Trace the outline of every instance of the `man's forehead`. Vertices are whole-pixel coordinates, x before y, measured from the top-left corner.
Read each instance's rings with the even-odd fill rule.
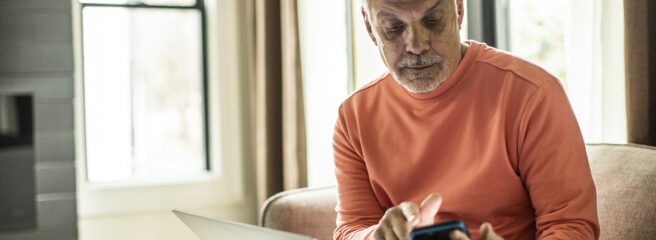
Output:
[[[433,2],[437,1],[438,2],[442,0],[379,0],[380,2],[389,3],[420,3],[429,2]],[[375,1],[377,0],[373,0]]]
[[[449,2],[445,0],[362,0],[365,5],[376,6],[384,5],[399,6],[414,6],[429,5],[440,4],[443,2]]]
[[[381,11],[386,15],[394,14],[399,11],[422,11],[420,12],[436,9],[445,4],[449,0],[362,0],[369,3],[364,5],[367,6],[372,13],[377,14]]]

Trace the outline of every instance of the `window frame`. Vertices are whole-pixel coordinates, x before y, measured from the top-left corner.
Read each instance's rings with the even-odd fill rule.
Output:
[[[207,160],[212,167],[210,171],[194,176],[170,179],[130,180],[112,183],[94,183],[87,181],[85,132],[82,36],[82,3],[77,0],[72,0],[73,43],[75,58],[75,69],[74,73],[76,98],[74,99],[75,115],[76,160],[78,211],[79,219],[87,219],[139,213],[169,211],[175,208],[223,208],[227,206],[250,204],[248,196],[253,194],[246,177],[250,174],[251,163],[247,161],[252,155],[247,149],[251,140],[249,129],[249,113],[248,109],[250,96],[248,89],[250,74],[249,68],[252,56],[250,46],[252,34],[240,32],[240,24],[250,21],[248,5],[239,0],[217,1],[202,0],[204,8],[203,14],[204,76],[204,87]]]
[[[510,50],[509,23],[509,7],[508,0],[465,0],[465,3],[469,12],[465,12],[468,22],[468,38],[472,40],[483,42],[490,46],[504,50]]]
[[[204,0],[195,0],[195,4],[191,5],[163,5],[146,4],[141,2],[120,4],[79,2],[79,13],[81,26],[84,25],[84,7],[91,7],[114,8],[141,9],[163,9],[196,10],[200,13],[201,53],[201,64],[202,70],[201,74],[202,114],[203,139],[204,163],[206,172],[211,172],[212,168],[210,151],[209,126],[209,121],[208,116],[209,112],[208,95],[207,46],[207,19]],[[80,40],[81,46],[81,58],[84,59],[84,36],[83,27],[81,27],[80,32],[81,36]],[[90,181],[88,177],[88,169],[85,163],[85,180]],[[83,89],[82,94],[82,104],[85,104],[85,92]],[[81,83],[83,87],[86,82],[83,74]],[[84,61],[81,62],[82,73],[84,71]],[[134,180],[128,179],[120,182],[130,182]],[[86,142],[86,130],[83,140]],[[85,162],[87,158],[86,155],[86,146],[85,149]],[[86,126],[86,119],[83,125]]]

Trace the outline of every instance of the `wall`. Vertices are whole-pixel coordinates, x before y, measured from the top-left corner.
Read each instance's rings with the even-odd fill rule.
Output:
[[[37,226],[36,230],[5,233],[0,233],[0,239],[77,239],[75,163],[73,97],[74,99],[72,32],[70,0],[1,0],[0,5],[0,93],[30,92],[34,95],[35,125],[35,156],[37,216]]]

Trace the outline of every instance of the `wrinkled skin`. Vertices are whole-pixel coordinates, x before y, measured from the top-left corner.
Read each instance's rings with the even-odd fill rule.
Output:
[[[362,12],[369,35],[376,46],[385,64],[392,74],[395,80],[411,92],[424,93],[434,90],[451,75],[467,49],[467,45],[460,43],[459,31],[462,24],[464,13],[463,0],[364,0]]]

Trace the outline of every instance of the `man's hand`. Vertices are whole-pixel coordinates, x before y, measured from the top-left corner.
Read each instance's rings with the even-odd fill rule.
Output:
[[[409,233],[413,228],[425,226],[434,224],[434,219],[439,209],[442,202],[442,198],[440,194],[436,193],[432,193],[424,200],[420,206],[412,202],[404,202],[397,206],[390,208],[386,211],[372,237],[377,240],[382,239],[390,239],[409,240]]]
[[[503,238],[497,235],[493,230],[491,224],[490,224],[486,222],[480,226],[480,239],[483,240],[503,240]],[[450,236],[451,240],[471,240],[464,233],[458,230],[456,230],[452,232],[451,231]]]

